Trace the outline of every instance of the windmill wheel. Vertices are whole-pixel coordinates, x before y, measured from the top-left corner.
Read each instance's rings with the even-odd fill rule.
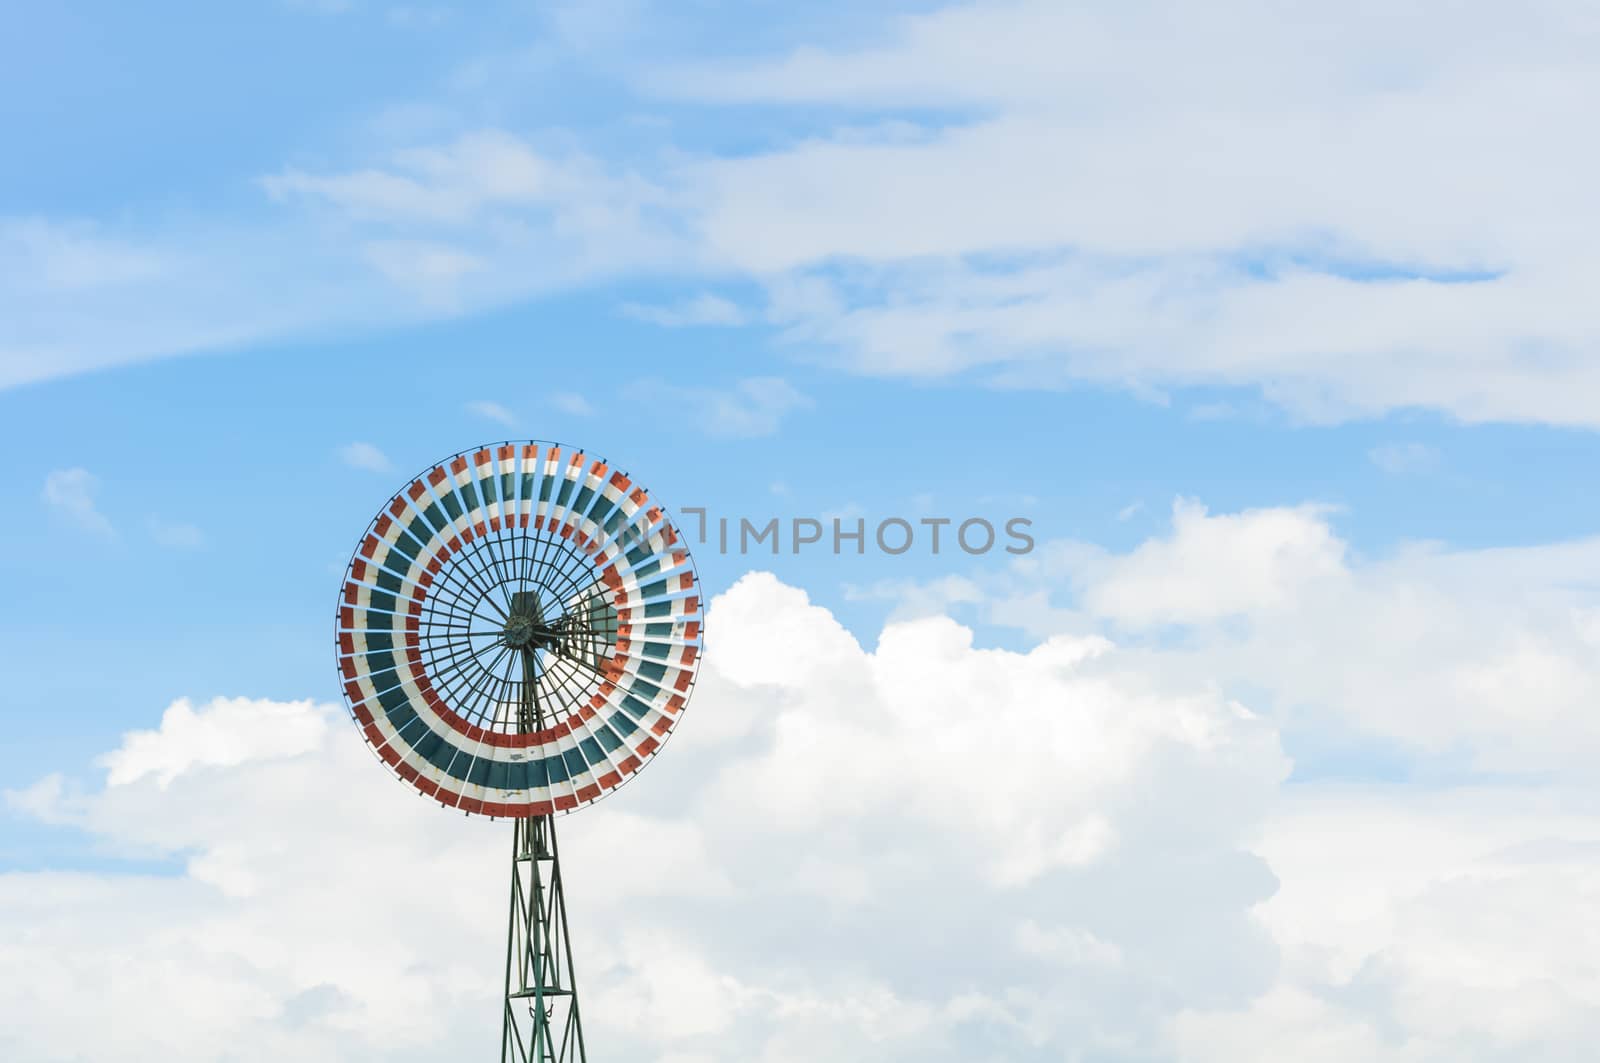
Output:
[[[517,819],[569,811],[596,801],[629,779],[660,749],[681,716],[693,686],[702,637],[700,589],[688,548],[662,510],[625,473],[599,458],[559,444],[532,441],[500,444],[458,454],[431,468],[396,494],[371,523],[349,565],[338,608],[338,658],[346,701],[366,740],[392,772],[426,796],[468,813]]]

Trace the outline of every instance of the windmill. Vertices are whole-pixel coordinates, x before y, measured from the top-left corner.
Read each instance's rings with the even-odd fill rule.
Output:
[[[699,583],[686,547],[667,516],[627,474],[593,455],[552,442],[503,442],[454,455],[405,485],[375,517],[351,560],[341,592],[337,625],[338,659],[346,700],[363,736],[391,772],[428,798],[467,814],[514,820],[501,1063],[587,1063],[555,827],[556,817],[594,803],[633,777],[670,736],[692,690],[702,637]]]

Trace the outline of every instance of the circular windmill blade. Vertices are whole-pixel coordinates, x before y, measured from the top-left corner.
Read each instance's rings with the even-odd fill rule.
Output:
[[[373,521],[351,561],[341,593],[337,629],[339,661],[346,700],[366,739],[392,771],[424,795],[469,813],[520,818],[569,811],[599,799],[637,772],[672,732],[692,689],[702,637],[700,586],[686,545],[662,510],[623,472],[592,455],[557,444],[535,441],[500,444],[454,455],[405,486]]]

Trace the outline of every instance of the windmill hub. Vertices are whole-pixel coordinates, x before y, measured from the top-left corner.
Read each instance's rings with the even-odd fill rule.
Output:
[[[538,630],[534,619],[528,615],[514,614],[508,619],[503,632],[503,639],[506,645],[514,649],[526,649],[534,646],[537,640]]]

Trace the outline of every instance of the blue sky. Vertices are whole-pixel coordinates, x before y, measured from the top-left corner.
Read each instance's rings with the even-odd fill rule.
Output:
[[[32,515],[6,527],[6,581],[25,608],[4,625],[14,679],[8,697],[24,725],[7,748],[8,774],[20,780],[43,759],[70,768],[81,749],[106,746],[133,723],[127,705],[239,691],[262,697],[332,696],[326,624],[345,561],[369,518],[402,480],[443,454],[495,438],[573,439],[633,469],[667,503],[755,521],[859,512],[871,522],[891,516],[1027,517],[1037,540],[1082,540],[1121,550],[1166,527],[1174,497],[1193,497],[1222,512],[1311,501],[1339,507],[1330,519],[1357,551],[1379,557],[1414,539],[1471,547],[1524,545],[1585,536],[1594,528],[1594,496],[1573,488],[1595,443],[1587,432],[1537,426],[1460,427],[1427,412],[1331,426],[1300,426],[1245,391],[1176,391],[1160,402],[1097,386],[1031,392],[942,381],[910,383],[855,377],[786,360],[759,330],[663,329],[625,317],[615,293],[586,293],[404,331],[238,349],[25,385],[0,394],[11,509]],[[803,585],[870,643],[889,605],[846,598],[846,586],[964,574],[1001,566],[1004,559],[916,549],[899,557],[821,553],[720,557],[710,542],[695,554],[708,587],[719,592],[750,567],[769,568]],[[604,393],[635,378],[673,379],[691,387],[731,392],[754,369],[779,376],[807,399],[769,434],[726,439],[694,405],[634,396],[607,408]],[[105,534],[44,503],[42,486],[51,470],[76,467],[95,476],[94,505],[113,530]],[[339,454],[352,441],[371,442],[392,464],[385,470],[351,468]],[[517,416],[506,426],[469,408],[480,401],[498,402]],[[162,543],[161,526],[194,528],[196,542]],[[595,411],[575,416],[555,396],[582,395]],[[983,639],[1012,645],[1015,633],[994,629]],[[1234,403],[1242,413],[1206,413],[1216,403]],[[77,705],[67,721],[51,705]]]
[[[126,732],[155,728],[176,699],[334,700],[330,620],[344,564],[367,520],[407,477],[442,456],[493,439],[543,437],[587,447],[628,469],[668,505],[748,518],[1027,517],[1040,549],[1021,566],[1003,555],[694,553],[713,596],[758,569],[803,592],[872,653],[889,624],[944,614],[971,628],[976,646],[1030,654],[1054,637],[1105,637],[1175,689],[1220,690],[1264,718],[1292,762],[1274,808],[1325,799],[1324,786],[1405,786],[1393,819],[1467,787],[1506,787],[1507,808],[1553,790],[1588,808],[1567,756],[1592,747],[1584,706],[1596,691],[1581,620],[1595,605],[1600,504],[1585,485],[1600,450],[1588,193],[1598,160],[1565,123],[1595,79],[1570,42],[1593,40],[1593,16],[1552,1],[1514,18],[1485,4],[1441,25],[1433,4],[1388,19],[1364,10],[1304,23],[1238,3],[1204,16],[1162,4],[1066,11],[1041,3],[814,5],[683,3],[408,5],[365,0],[286,0],[235,5],[73,3],[14,13],[0,39],[0,128],[15,164],[0,169],[0,534],[6,721],[0,787],[18,795],[54,773],[92,791]],[[16,801],[0,828],[0,873],[150,869],[177,876],[203,840],[144,852],[112,832]],[[1415,1043],[1460,1053],[1526,1043],[1420,1030]],[[1361,641],[1412,610],[1443,610],[1400,642]],[[1415,718],[1360,707],[1431,692],[1439,702]],[[1287,1020],[1246,1010],[1213,1047]],[[1453,627],[1481,614],[1524,626]]]
[[[1412,409],[1313,425],[1246,386],[1068,381],[1046,389],[997,386],[978,370],[912,381],[851,373],[770,325],[662,327],[630,316],[630,308],[673,305],[710,290],[737,305],[747,288],[648,269],[568,290],[388,329],[381,320],[300,329],[297,338],[251,337],[202,354],[41,381],[0,392],[11,508],[36,516],[8,526],[9,585],[32,607],[5,634],[22,667],[10,693],[20,717],[49,720],[45,706],[65,698],[80,708],[70,729],[30,724],[12,750],[11,772],[114,738],[128,723],[116,690],[146,701],[239,688],[234,646],[250,646],[276,663],[250,678],[250,692],[283,697],[328,685],[322,626],[337,566],[393,483],[437,456],[482,440],[529,436],[576,441],[631,467],[669,503],[762,520],[859,510],[866,515],[1028,516],[1038,536],[1127,547],[1163,525],[1174,497],[1193,497],[1220,511],[1319,501],[1339,508],[1332,520],[1358,551],[1379,556],[1412,539],[1475,547],[1540,543],[1592,534],[1597,503],[1576,485],[1600,449],[1591,432],[1536,424],[1460,425],[1446,410]],[[626,166],[663,149],[749,157],[775,144],[824,135],[844,120],[835,109],[691,105],[653,95],[624,59],[644,43],[602,18],[504,4],[470,18],[444,7],[410,16],[358,5],[266,5],[224,15],[183,9],[180,32],[153,32],[151,14],[71,8],[30,14],[30,33],[10,35],[7,133],[29,147],[27,166],[7,168],[0,195],[19,223],[156,234],[164,227],[254,231],[276,225],[279,212],[259,180],[293,164],[334,165],[486,121],[535,130]],[[869,640],[884,611],[843,599],[844,585],[945,575],[990,563],[956,555],[752,561],[699,553],[709,586],[720,589],[757,563],[799,580]],[[749,377],[782,378],[803,398],[755,437],[729,437],[702,401],[651,401],[653,385],[731,393]],[[40,509],[45,474],[76,466],[92,472],[115,542]],[[145,621],[90,650],[72,631],[109,564]],[[672,36],[728,13],[692,4],[684,21],[651,13],[635,25]],[[355,440],[373,443],[394,463],[387,473],[345,467],[337,451]],[[162,548],[151,525],[193,526],[202,545]],[[263,579],[235,606],[236,557]],[[386,128],[388,118],[411,109],[434,111],[416,128]],[[510,426],[470,412],[490,400],[516,414]],[[595,412],[578,417],[560,407],[559,395],[580,395]],[[759,57],[772,12],[764,11],[747,51]],[[294,277],[262,278],[294,299]],[[851,121],[882,121],[909,110],[892,107]],[[112,338],[95,353],[120,361]],[[88,651],[100,667],[74,668]]]

